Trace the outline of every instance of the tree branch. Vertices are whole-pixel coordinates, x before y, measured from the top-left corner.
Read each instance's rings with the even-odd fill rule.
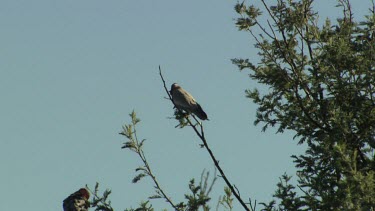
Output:
[[[176,210],[180,210],[171,200],[166,194],[161,187],[155,176],[152,171],[150,166],[142,149],[142,147],[144,140],[140,141],[138,139],[136,127],[136,125],[140,120],[136,118],[135,112],[133,111],[131,115],[132,121],[130,125],[126,125],[123,132],[119,133],[125,136],[131,141],[124,144],[126,145],[121,148],[128,148],[135,152],[140,158],[144,164],[144,168],[137,168],[136,171],[141,170],[143,171],[143,174],[139,174],[133,181],[134,182],[138,181],[138,180],[144,176],[150,176],[154,182],[157,195],[161,198],[163,198]],[[141,177],[137,178],[139,175]],[[124,130],[127,129],[129,130]],[[130,143],[132,144],[127,144]]]
[[[201,131],[199,132],[195,124],[192,123],[188,116],[187,116],[185,117],[184,117],[188,123],[193,129],[194,131],[201,140],[203,143],[216,167],[219,171],[221,176],[236,198],[240,203],[242,206],[246,211],[250,211],[250,210],[242,199],[239,194],[236,190],[234,185],[230,182],[224,172],[220,166],[218,161],[215,157],[212,151],[208,145],[203,131],[203,125],[197,120],[195,116],[193,116],[196,122],[200,125]],[[159,67],[159,73],[164,86],[164,88],[169,98],[175,107],[180,111],[176,105],[175,104],[166,86],[166,83],[163,77],[160,66]]]

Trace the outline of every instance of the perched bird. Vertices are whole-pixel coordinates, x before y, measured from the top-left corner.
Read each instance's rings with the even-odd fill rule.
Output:
[[[176,83],[173,83],[171,87],[170,93],[172,97],[173,101],[175,105],[178,109],[181,109],[189,113],[193,113],[194,114],[202,120],[206,120],[208,119],[207,114],[203,111],[202,107],[198,104],[191,94],[190,94],[182,88]]]
[[[64,211],[88,211],[89,205],[88,198],[89,200],[90,195],[87,189],[83,188],[80,189],[69,196],[63,201],[63,207]]]

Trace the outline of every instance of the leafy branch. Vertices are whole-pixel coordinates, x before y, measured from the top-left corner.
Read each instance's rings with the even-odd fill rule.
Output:
[[[140,119],[136,117],[136,113],[134,111],[130,114],[131,120],[131,124],[126,124],[128,125],[123,126],[123,131],[119,133],[128,139],[128,141],[124,143],[123,149],[127,148],[136,153],[139,157],[143,163],[143,166],[137,168],[135,172],[140,172],[132,179],[133,183],[137,183],[139,181],[144,177],[148,176],[152,178],[154,184],[156,194],[149,197],[151,199],[162,198],[166,200],[175,210],[181,210],[181,208],[173,203],[163,190],[160,185],[152,171],[150,166],[143,151],[142,147],[146,139],[139,140],[137,136],[136,126],[140,121]]]
[[[86,184],[86,189],[89,190],[89,191],[93,197],[92,201],[90,201],[90,206],[96,209],[94,210],[96,211],[111,211],[115,210],[111,207],[111,201],[108,200],[109,195],[111,194],[111,190],[105,190],[102,196],[99,196],[98,191],[99,193],[99,183],[96,183],[94,190],[95,191],[90,190],[90,189]]]

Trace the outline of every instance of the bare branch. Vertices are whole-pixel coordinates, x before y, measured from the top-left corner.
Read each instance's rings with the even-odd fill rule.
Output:
[[[231,183],[220,166],[212,151],[209,147],[205,138],[203,130],[203,124],[201,123],[193,116],[194,120],[200,125],[201,131],[202,132],[199,132],[195,124],[192,123],[190,119],[189,119],[187,115],[185,118],[188,123],[193,129],[194,131],[201,140],[202,141],[204,146],[207,150],[216,167],[220,173],[221,176],[224,180],[227,185],[235,196],[237,200],[238,200],[245,210],[250,211],[250,210],[240,196],[238,191]],[[179,108],[175,106],[175,104],[166,86],[166,84],[162,74],[160,66],[159,67],[159,73],[164,86],[165,91],[166,91],[171,101],[177,109]]]

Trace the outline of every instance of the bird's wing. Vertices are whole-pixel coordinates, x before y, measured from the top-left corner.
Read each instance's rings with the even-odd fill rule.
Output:
[[[194,99],[192,95],[183,89],[181,88],[177,88],[179,89],[173,90],[173,95],[172,95],[174,102],[176,105],[176,106],[189,112],[193,112],[196,108],[197,107],[197,103],[195,99]]]
[[[195,109],[192,112],[202,120],[206,120],[208,119],[207,115],[199,104],[197,102],[196,106],[197,105]]]

